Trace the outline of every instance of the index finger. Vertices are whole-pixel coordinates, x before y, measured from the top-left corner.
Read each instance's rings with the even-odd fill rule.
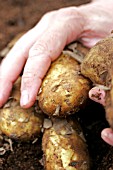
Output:
[[[55,12],[53,12],[51,16],[50,14],[43,16],[43,17],[40,21],[34,28],[29,31],[23,36],[19,40],[15,45],[10,51],[6,57],[2,62],[0,66],[0,107],[6,102],[10,94],[13,84],[18,77],[22,70],[25,64],[28,57],[29,50],[38,38],[48,27],[51,22],[51,20],[48,19],[50,15],[50,19],[53,17]]]
[[[63,34],[55,28],[55,29],[50,30],[52,29],[47,30],[44,34],[39,37],[37,41],[32,47],[30,50],[28,59],[25,66],[22,78],[21,93],[22,94],[21,99],[21,106],[26,108],[32,106],[36,99],[42,80],[46,73],[52,61],[54,61],[60,54],[64,47],[66,43],[67,37],[65,33]]]
[[[18,77],[22,70],[24,66],[28,56],[29,50],[33,44],[36,40],[38,36],[38,34],[36,37],[35,30],[36,29],[32,29],[29,31],[23,36],[19,40],[3,60],[0,66],[0,107],[6,102],[10,94],[13,84]],[[30,38],[30,42],[29,40]]]

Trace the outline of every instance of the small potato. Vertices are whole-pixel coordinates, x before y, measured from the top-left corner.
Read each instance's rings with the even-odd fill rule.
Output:
[[[57,116],[64,117],[68,115],[72,114],[79,111],[79,109],[83,106],[85,102],[88,97],[88,92],[90,88],[90,81],[83,77],[80,72],[80,66],[78,62],[74,59],[68,55],[64,54],[63,54],[54,62],[53,62],[48,72],[43,81],[41,88],[41,94],[40,92],[38,97],[39,103],[39,105],[41,109],[46,114],[50,116]]]
[[[89,52],[86,56],[84,60],[81,65],[81,72],[84,76],[88,77],[95,85],[101,84],[98,86],[102,87],[104,91],[105,89],[106,91],[106,96],[105,98],[106,102],[105,106],[106,114],[106,119],[107,119],[109,123],[113,130],[113,37],[109,37],[107,38],[106,38],[97,43]],[[105,85],[103,86],[99,86],[102,85]]]
[[[34,106],[28,109],[24,109],[20,107],[19,101],[20,97],[20,78],[17,83],[16,83],[12,92],[12,94],[8,101],[4,106],[4,107],[0,109],[0,128],[3,134],[4,134],[10,137],[10,138],[23,140],[27,140],[31,139],[35,136],[37,136],[40,134],[42,125],[43,123],[43,115],[40,110],[36,110],[36,109]]]
[[[73,121],[68,118],[68,122],[66,119],[59,119],[55,118],[53,122],[53,126],[50,128],[45,130],[42,141],[42,147],[44,154],[43,161],[44,159],[44,165],[46,170],[89,170],[90,168],[90,161],[86,143],[82,132],[81,129],[78,124],[75,120]]]

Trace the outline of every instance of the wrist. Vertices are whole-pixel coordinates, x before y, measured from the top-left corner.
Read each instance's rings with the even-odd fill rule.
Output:
[[[88,4],[80,6],[79,9],[84,17],[85,23],[83,29],[83,31],[79,38],[82,43],[89,47],[92,47],[95,43],[93,42],[99,42],[97,41],[109,35],[111,32],[113,28],[113,19],[112,14],[113,4],[113,0],[106,1],[102,0],[94,0],[94,1]],[[92,44],[89,43],[92,41]]]
[[[106,1],[104,0],[95,0],[90,3],[85,5],[81,5],[79,8],[79,9],[84,17],[85,19],[85,27],[88,27],[88,25],[93,24],[94,28],[96,23],[97,25],[99,21],[101,25],[102,22],[102,24],[106,22],[107,22],[108,25],[111,24],[109,25],[113,24],[112,20],[113,21],[112,17],[113,19],[113,12],[112,14],[113,6],[113,0]],[[113,29],[113,26],[112,27]]]

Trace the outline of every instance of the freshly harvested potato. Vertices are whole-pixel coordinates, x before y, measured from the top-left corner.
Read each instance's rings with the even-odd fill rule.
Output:
[[[10,138],[24,140],[32,139],[34,137],[39,135],[41,131],[41,129],[43,122],[43,115],[42,115],[40,110],[36,110],[36,109],[34,106],[28,109],[25,109],[21,108],[19,103],[20,97],[20,78],[17,83],[14,86],[14,90],[13,88],[12,94],[8,101],[4,106],[4,107],[0,109],[0,128],[3,134],[4,134],[10,137]]]
[[[46,170],[89,170],[90,168],[90,161],[86,143],[84,138],[83,134],[79,125],[75,120],[73,121],[68,119],[68,120],[61,118],[59,119],[55,118],[53,122],[53,126],[50,128],[45,130],[42,141],[42,148],[44,153],[43,157],[44,165]]]
[[[105,97],[106,103],[105,107],[106,113],[106,117],[109,123],[113,130],[113,37],[109,37],[107,38],[106,38],[97,43],[89,52],[86,56],[84,60],[81,65],[81,72],[83,75],[87,77],[96,85],[96,84],[100,84],[106,86],[105,89],[103,86],[103,89],[107,90],[106,99]]]
[[[111,82],[111,78],[109,74],[109,70],[111,69],[111,66],[113,58],[113,37],[109,37],[100,41],[92,48],[91,49],[87,54],[81,65],[81,73],[85,76],[89,78],[94,84],[101,84],[109,87],[109,86]]]
[[[41,109],[46,114],[50,116],[59,116],[64,117],[71,114],[76,112],[83,106],[86,101],[86,100],[88,97],[88,92],[90,88],[90,81],[80,74],[80,64],[74,59],[70,56],[65,54],[63,54],[54,62],[53,62],[48,72],[43,81],[41,88],[41,93],[38,94],[39,105]]]
[[[108,122],[112,129],[113,129],[113,77],[112,79],[113,75],[113,70],[112,68],[110,72],[111,78],[110,90],[106,91],[106,95],[105,99],[106,101],[105,108],[106,114],[106,118]]]

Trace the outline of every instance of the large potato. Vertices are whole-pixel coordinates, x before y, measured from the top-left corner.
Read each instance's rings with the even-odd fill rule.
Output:
[[[106,96],[105,100],[106,100],[105,108],[106,112],[106,117],[111,127],[113,128],[113,37],[110,37],[106,38],[97,43],[89,52],[86,56],[81,66],[81,71],[83,75],[87,77],[95,84],[99,84],[107,86],[104,88],[107,89]]]
[[[41,92],[38,97],[39,101],[39,105],[41,109],[42,109],[44,113],[50,116],[61,116],[61,117],[69,115],[78,111],[84,104],[88,96],[88,92],[90,88],[90,82],[80,74],[80,66],[78,62],[74,59],[68,55],[66,55],[62,54],[55,62],[53,62],[48,72],[43,81],[41,88]]]
[[[55,118],[55,119],[53,122],[53,126],[50,128],[45,130],[43,137],[42,143],[42,147],[44,154],[44,165],[46,170],[89,170],[90,168],[90,163],[89,156],[86,143],[82,132],[81,129],[78,124],[75,120],[73,121],[68,119],[68,121],[65,119],[59,119]]]
[[[28,109],[25,109],[21,108],[19,103],[20,97],[20,81],[19,79],[17,83],[16,83],[12,92],[12,94],[8,101],[4,106],[4,107],[0,109],[0,128],[2,132],[3,133],[10,137],[10,138],[24,140],[33,139],[34,136],[38,136],[40,134],[43,121],[43,115],[42,115],[40,110],[36,110],[36,109],[34,106]]]

